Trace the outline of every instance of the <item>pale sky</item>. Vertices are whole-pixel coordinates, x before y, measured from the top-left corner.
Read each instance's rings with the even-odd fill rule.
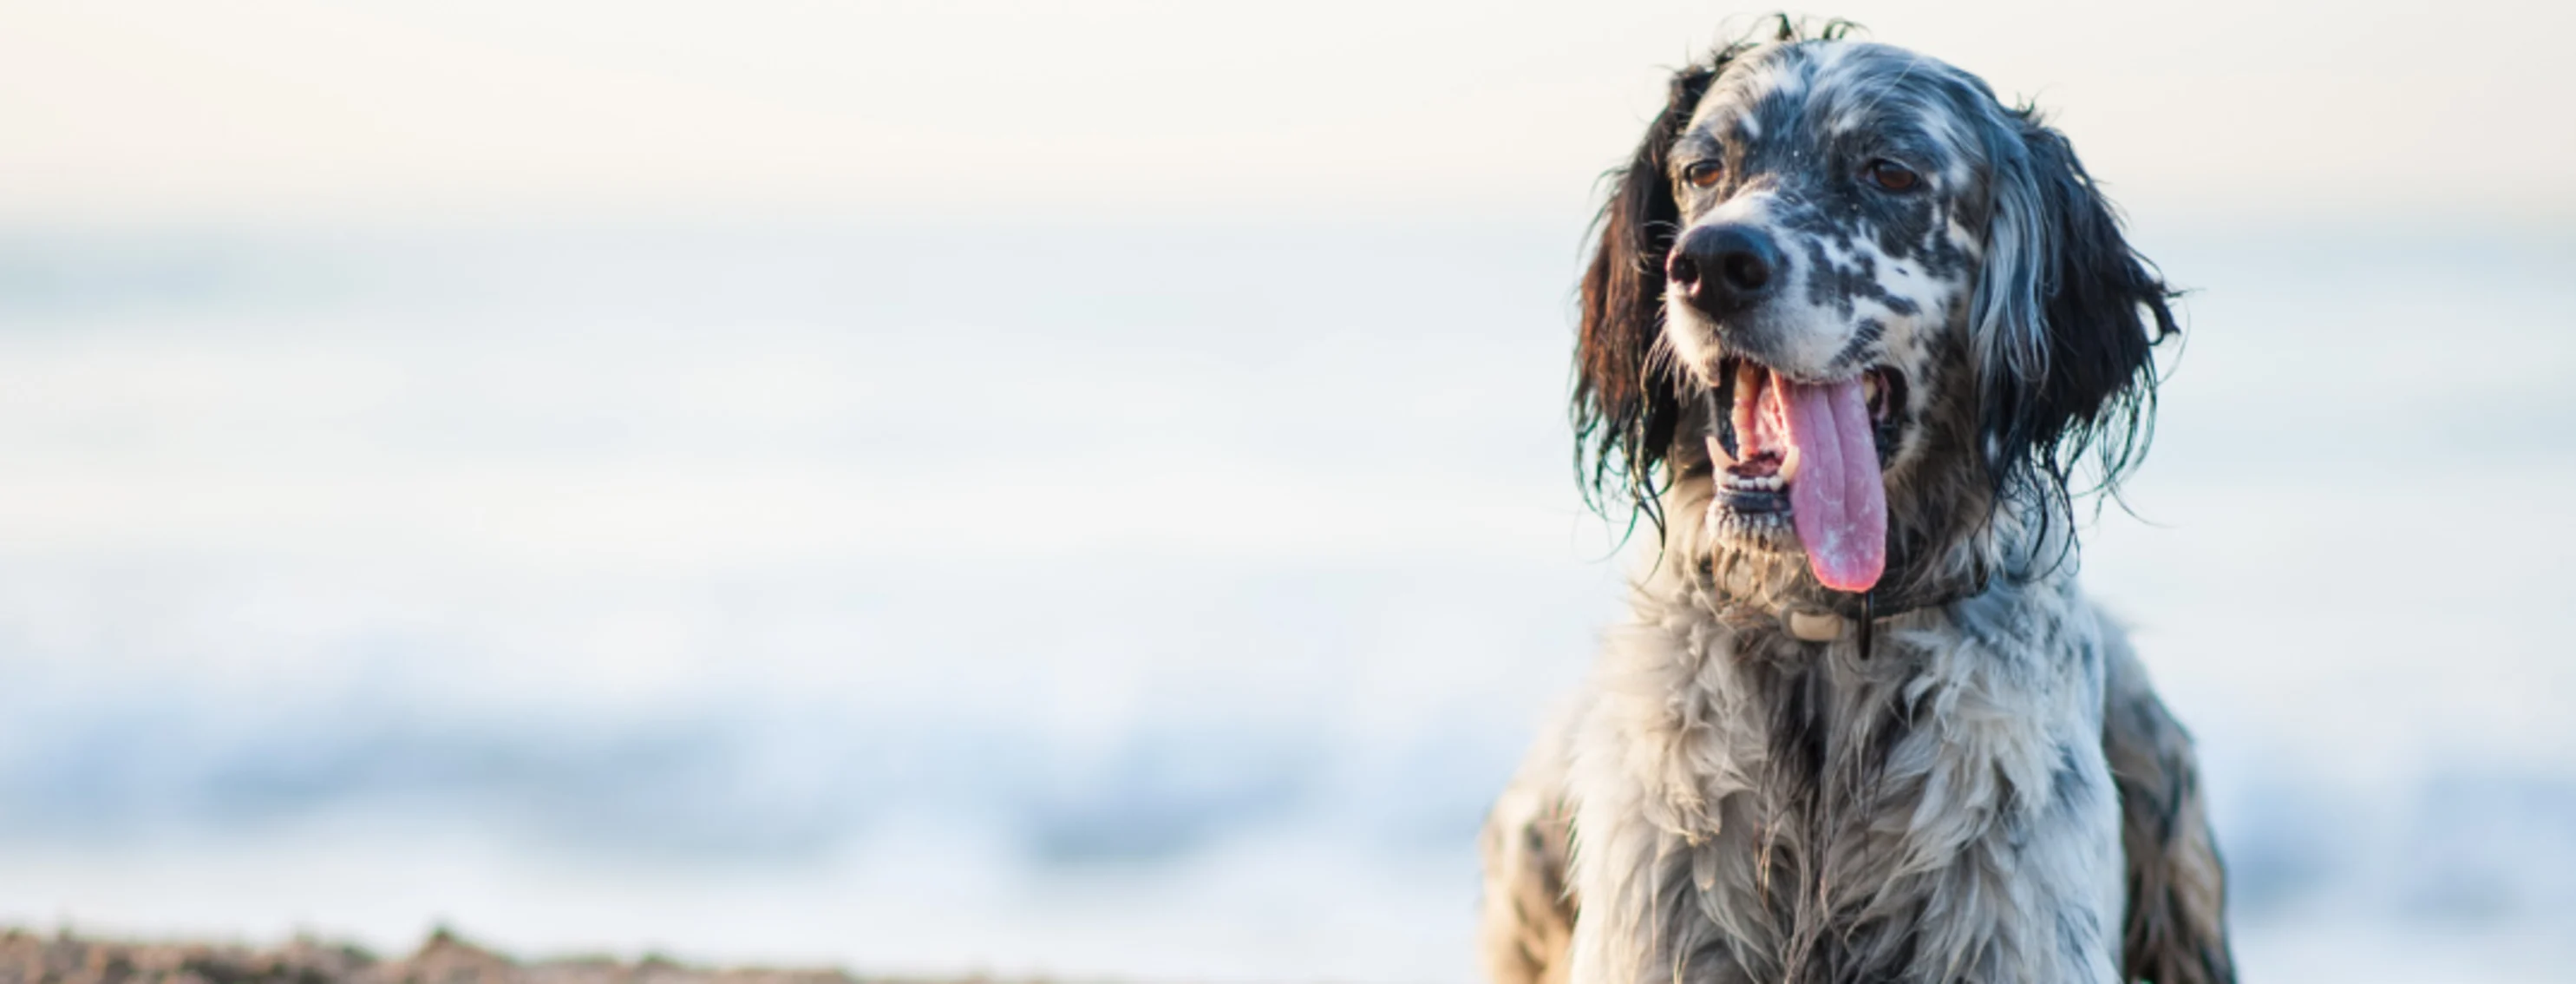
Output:
[[[1250,218],[1401,213],[1546,219],[1587,205],[1595,175],[1622,158],[1653,108],[1666,70],[1749,18],[1725,3],[1320,0],[1262,5],[1134,0],[1026,3],[747,0],[691,4],[584,0],[0,2],[0,220],[51,223],[506,220],[529,217],[1209,216]],[[1858,0],[1814,11],[1859,19],[1876,39],[1933,53],[2054,110],[2091,166],[2129,206],[2195,214],[2554,220],[2576,216],[2576,90],[2561,47],[2576,30],[2576,4],[2549,2],[2247,4],[2206,0],[2105,5]]]

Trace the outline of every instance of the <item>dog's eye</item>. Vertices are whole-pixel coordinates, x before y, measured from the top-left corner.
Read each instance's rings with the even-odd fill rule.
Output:
[[[1880,159],[1871,162],[1863,172],[1870,182],[1887,191],[1898,192],[1910,191],[1919,186],[1921,182],[1920,175],[1901,164],[1885,159]]]
[[[1716,185],[1723,175],[1723,165],[1715,161],[1700,161],[1687,165],[1682,172],[1683,180],[1694,187],[1707,188]]]

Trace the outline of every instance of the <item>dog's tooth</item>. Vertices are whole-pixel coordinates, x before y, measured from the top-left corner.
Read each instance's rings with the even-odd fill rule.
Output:
[[[1737,466],[1737,460],[1726,452],[1722,442],[1717,435],[1712,433],[1704,438],[1705,447],[1713,464],[1720,471]]]
[[[1801,452],[1796,444],[1790,443],[1785,450],[1784,456],[1776,477],[1783,483],[1794,481],[1801,461]]]

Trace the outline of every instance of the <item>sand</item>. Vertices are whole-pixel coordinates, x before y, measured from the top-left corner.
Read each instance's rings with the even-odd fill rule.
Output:
[[[522,962],[474,945],[442,930],[431,935],[415,953],[396,959],[381,959],[357,947],[301,939],[272,949],[209,943],[104,941],[72,935],[45,935],[16,930],[0,931],[0,984],[659,984],[930,984],[934,982],[857,977],[831,969],[698,968],[650,956],[639,962],[583,958]],[[943,984],[989,984],[993,982],[961,980]]]

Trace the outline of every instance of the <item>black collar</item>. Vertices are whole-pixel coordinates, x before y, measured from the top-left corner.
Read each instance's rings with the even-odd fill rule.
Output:
[[[1867,660],[1872,654],[1876,622],[1920,610],[1939,608],[1984,594],[1991,585],[1990,570],[1980,561],[1972,577],[1913,591],[1889,591],[1883,585],[1860,593],[1828,592],[1822,605],[1792,604],[1768,615],[1794,637],[1806,639],[1791,623],[1792,616],[1801,613],[1828,614],[1855,626],[1860,659]]]

